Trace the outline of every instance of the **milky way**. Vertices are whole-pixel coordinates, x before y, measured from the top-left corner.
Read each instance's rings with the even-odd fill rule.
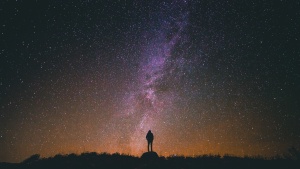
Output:
[[[183,66],[184,62],[183,58],[179,56],[175,58],[174,56],[172,57],[174,49],[182,40],[183,33],[188,21],[188,12],[184,10],[186,2],[173,2],[168,4],[164,3],[157,15],[158,25],[150,30],[148,37],[149,41],[143,48],[142,56],[137,74],[137,82],[134,91],[130,91],[130,96],[127,103],[129,108],[125,113],[133,115],[137,113],[142,113],[141,118],[139,119],[132,136],[130,144],[136,150],[140,151],[144,149],[144,142],[140,141],[148,130],[156,126],[155,122],[159,120],[162,113],[172,106],[173,100],[176,94],[168,85],[174,85],[174,78],[179,78],[180,74],[175,70]],[[176,16],[173,15],[177,12]]]
[[[0,161],[18,162],[36,153],[46,157],[58,154],[89,152],[123,153],[138,156],[147,150],[146,134],[149,129],[154,133],[153,149],[161,156],[178,155],[190,156],[208,154],[258,155],[269,156],[286,153],[288,148],[292,146],[299,148],[300,136],[299,129],[299,91],[299,22],[299,3],[255,1],[239,2],[169,0],[165,1],[107,1],[62,2],[58,1],[44,2],[1,2],[0,9],[1,16],[0,49]]]

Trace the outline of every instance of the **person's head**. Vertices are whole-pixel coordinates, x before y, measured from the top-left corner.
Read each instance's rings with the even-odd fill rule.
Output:
[[[151,130],[149,130],[148,133],[151,133]]]

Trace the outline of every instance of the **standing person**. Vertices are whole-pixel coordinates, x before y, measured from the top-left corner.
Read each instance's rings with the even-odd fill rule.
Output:
[[[152,153],[152,148],[154,136],[152,132],[150,131],[152,130],[149,130],[146,136],[146,138],[148,142],[148,147],[147,145],[148,151],[149,153],[149,146]]]

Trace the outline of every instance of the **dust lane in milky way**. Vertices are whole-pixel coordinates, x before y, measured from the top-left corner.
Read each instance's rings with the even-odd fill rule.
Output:
[[[176,58],[171,56],[176,45],[182,41],[181,36],[185,36],[182,33],[188,21],[188,12],[184,8],[185,2],[172,2],[172,3],[164,5],[157,14],[158,26],[152,29],[153,34],[148,36],[149,42],[145,45],[141,60],[140,67],[138,71],[138,91],[133,91],[132,101],[129,101],[130,106],[134,106],[131,110],[134,114],[141,113],[142,117],[137,121],[139,121],[131,138],[130,144],[134,154],[144,152],[144,140],[141,140],[149,129],[154,128],[160,121],[162,113],[171,107],[174,99],[174,90],[169,90],[169,85],[174,86],[175,80],[174,78],[179,78],[177,70],[179,66],[183,66],[179,61],[184,60],[180,56]],[[173,15],[177,12],[176,16]]]

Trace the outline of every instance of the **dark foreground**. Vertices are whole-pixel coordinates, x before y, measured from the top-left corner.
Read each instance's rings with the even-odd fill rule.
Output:
[[[127,155],[113,154],[108,154],[104,153],[100,154],[92,152],[94,153],[83,153],[80,155],[73,154],[65,155],[57,155],[53,157],[46,158],[42,158],[38,155],[34,155],[20,163],[13,164],[11,163],[0,163],[0,169],[71,169],[102,169],[100,168],[110,169],[179,169],[248,169],[300,169],[300,159],[285,158],[281,157],[269,159],[258,157],[245,157],[223,156],[225,157],[207,155],[196,157],[168,157],[168,158],[149,155],[143,156],[140,158]]]

